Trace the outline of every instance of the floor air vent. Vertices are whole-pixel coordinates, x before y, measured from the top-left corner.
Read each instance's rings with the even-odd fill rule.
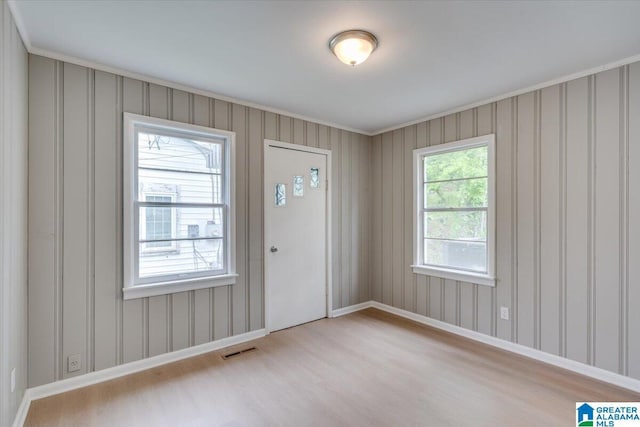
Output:
[[[249,348],[248,348],[236,351],[223,355],[222,354],[222,358],[226,360],[229,359],[239,356],[243,354],[257,350],[257,348],[255,347],[251,347]]]

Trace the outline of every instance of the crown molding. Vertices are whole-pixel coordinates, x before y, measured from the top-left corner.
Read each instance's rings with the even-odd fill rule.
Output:
[[[32,45],[27,31],[23,21],[22,16],[19,11],[17,5],[17,0],[6,0],[7,4],[11,13],[15,24],[21,37],[27,51],[30,52]]]

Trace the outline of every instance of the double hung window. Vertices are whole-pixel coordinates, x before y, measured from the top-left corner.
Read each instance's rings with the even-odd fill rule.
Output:
[[[234,263],[233,166],[234,133],[130,114],[125,114],[124,157],[124,226],[125,298],[147,296],[233,283],[235,279]]]
[[[415,237],[413,270],[417,273],[493,286],[495,282],[494,273],[494,237],[495,224],[494,201],[494,135],[488,135],[414,150],[414,221]]]

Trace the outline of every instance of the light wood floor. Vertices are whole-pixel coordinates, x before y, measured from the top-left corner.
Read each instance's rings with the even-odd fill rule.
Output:
[[[325,319],[275,333],[236,348],[255,346],[259,349],[225,361],[220,357],[230,349],[214,352],[118,379],[33,402],[26,421],[26,426],[241,426],[264,425],[308,426],[563,426],[575,425],[575,401],[640,401],[640,395],[566,371],[437,330],[373,309],[333,319]]]

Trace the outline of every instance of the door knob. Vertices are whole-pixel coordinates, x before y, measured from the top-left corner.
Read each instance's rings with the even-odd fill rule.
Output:
[[[278,250],[278,248],[274,246],[273,245],[270,249],[270,250],[272,253],[276,253]]]

